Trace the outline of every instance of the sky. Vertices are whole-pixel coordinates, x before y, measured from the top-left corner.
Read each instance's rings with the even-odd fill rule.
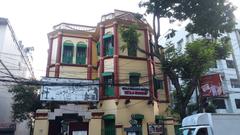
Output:
[[[15,32],[17,39],[22,41],[23,45],[29,47],[34,46],[33,59],[33,67],[35,75],[38,79],[45,75],[45,71],[47,62],[47,51],[49,46],[48,42],[47,33],[51,32],[53,26],[62,22],[77,24],[85,25],[96,26],[100,20],[102,15],[107,14],[112,12],[116,9],[140,13],[144,13],[144,9],[140,9],[138,6],[139,0],[2,0],[0,3],[0,17],[8,18]],[[165,33],[168,29],[172,27],[176,28],[181,27],[180,23],[172,25],[169,24],[167,20],[163,20],[161,28],[161,33]],[[240,4],[240,0],[230,0],[233,4],[239,7],[235,12],[236,18],[240,19]],[[146,16],[147,21],[151,24],[151,16]]]

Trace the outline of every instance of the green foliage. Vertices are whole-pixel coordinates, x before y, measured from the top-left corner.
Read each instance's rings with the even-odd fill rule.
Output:
[[[120,47],[121,51],[124,51],[127,47],[129,50],[127,51],[135,51],[130,49],[137,49],[138,41],[139,43],[138,37],[139,39],[140,35],[137,31],[137,28],[139,28],[135,25],[129,25],[129,27],[125,28],[124,26],[120,27],[120,33],[123,40],[126,44],[125,44]]]
[[[30,118],[31,117],[31,113],[34,113],[37,109],[41,107],[41,104],[39,99],[39,95],[37,94],[38,88],[39,87],[26,85],[19,85],[21,84],[13,86],[11,89],[8,90],[13,94],[13,99],[14,101],[12,105],[12,110],[13,120],[17,122],[21,122]]]
[[[187,111],[188,116],[189,115],[192,115],[194,113],[192,112],[197,112],[199,108],[197,107],[200,107],[196,104],[191,104],[187,106],[188,113]]]
[[[185,117],[186,113],[186,108],[195,88],[197,87],[199,78],[214,64],[217,59],[222,59],[229,55],[230,49],[227,38],[223,38],[218,41],[216,39],[221,36],[221,33],[228,32],[232,31],[234,27],[235,23],[235,19],[233,13],[235,7],[231,3],[226,0],[148,0],[140,2],[139,7],[146,7],[146,14],[153,14],[153,34],[154,38],[153,49],[154,47],[153,54],[161,61],[163,70],[168,76],[171,79],[172,83],[176,89],[176,92],[174,96],[174,106],[170,108],[175,114],[176,112],[180,115],[181,119]],[[175,49],[173,45],[169,44],[166,48],[164,54],[159,51],[159,47],[160,29],[160,23],[161,18],[169,18],[170,23],[174,22],[175,20],[184,21],[188,19],[190,23],[187,25],[186,30],[190,33],[197,34],[204,37],[205,39],[198,40],[191,43],[187,45],[184,54]],[[175,31],[173,29],[165,38],[170,38],[174,36]],[[209,38],[212,40],[205,40]]]
[[[181,0],[185,2],[184,6],[182,6],[182,11],[186,14],[184,15],[192,21],[187,25],[186,30],[190,32],[191,33],[196,33],[204,37],[205,37],[209,34],[214,38],[220,37],[221,33],[227,32],[231,32],[235,25],[235,18],[233,12],[236,8],[229,2],[226,0]]]
[[[230,45],[226,42],[219,42],[221,41],[212,42],[208,40],[204,39],[200,39],[186,45],[185,51],[184,53],[180,53],[175,49],[173,45],[169,45],[166,49],[165,54],[165,59],[163,63],[163,70],[167,71],[168,70],[174,70],[180,77],[182,79],[186,81],[194,76],[199,77],[209,69],[214,63],[217,59],[220,59],[225,58],[229,55],[230,51]]]
[[[186,108],[194,90],[197,87],[198,81],[200,78],[215,62],[218,59],[224,58],[228,56],[230,52],[230,46],[228,41],[224,36],[221,40],[217,41],[213,41],[204,39],[200,39],[186,45],[185,52],[181,53],[176,50],[173,45],[169,44],[165,51],[165,58],[162,62],[163,71],[168,74],[172,82],[176,89],[173,95],[174,97],[173,103],[174,105],[172,109],[176,112],[180,114],[181,118],[185,117],[186,113]],[[180,85],[179,79],[181,79],[181,83]]]
[[[205,112],[208,113],[216,113],[216,107],[212,104],[207,104],[209,105],[205,108]]]
[[[161,18],[169,18],[172,23],[174,20],[178,20],[183,21],[189,19],[190,19],[190,23],[187,25],[186,30],[191,33],[195,33],[205,37],[209,35],[213,38],[215,38],[219,37],[222,33],[226,32],[230,32],[234,28],[235,22],[235,18],[233,12],[236,8],[229,2],[226,0],[147,0],[149,1],[140,2],[140,7],[145,7],[146,9],[146,13],[149,14],[153,14],[154,17]]]

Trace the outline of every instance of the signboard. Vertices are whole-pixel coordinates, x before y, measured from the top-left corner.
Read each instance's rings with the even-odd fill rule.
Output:
[[[223,90],[221,84],[221,79],[219,74],[214,74],[210,75],[202,76],[200,80],[200,87],[202,96],[206,97],[211,96],[219,96],[223,95]]]
[[[148,124],[148,134],[151,135],[162,135],[163,133],[163,125],[159,124]]]
[[[52,78],[42,78],[42,81],[43,85],[41,88],[41,93],[40,100],[45,101],[98,101],[99,99],[99,81],[97,80],[86,80],[72,79]]]
[[[143,97],[149,97],[149,87],[147,86],[121,86],[119,87],[120,91],[120,95],[123,96],[128,96]]]

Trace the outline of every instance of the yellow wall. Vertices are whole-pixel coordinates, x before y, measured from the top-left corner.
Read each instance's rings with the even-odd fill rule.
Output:
[[[48,129],[49,125],[48,116],[38,116],[35,118],[34,127],[34,131],[33,135],[48,135]],[[48,112],[48,110],[46,109],[39,109],[35,112],[38,113],[43,113],[47,114]]]
[[[117,112],[117,107],[115,103],[117,100],[113,99],[114,100],[107,100],[99,101],[101,102],[99,103],[103,105],[98,107],[101,107],[99,108],[103,110],[105,115],[108,114],[116,114]]]
[[[54,40],[53,38],[52,50],[51,63],[49,64],[55,64],[56,63],[57,51],[58,44],[58,40],[56,37]],[[50,51],[49,49],[48,51]]]
[[[66,66],[60,66],[60,73],[59,77],[68,78],[76,78],[87,79],[87,67],[82,67]]]
[[[102,130],[101,126],[102,120],[100,119],[91,119],[89,122],[89,135],[101,135],[101,128]]]
[[[138,37],[139,41],[138,45],[141,49],[146,50],[145,47],[144,33],[142,30],[138,30],[138,32],[140,35],[139,39]],[[140,57],[146,57],[146,54],[143,53],[139,51],[137,51],[137,56]]]
[[[127,45],[126,44],[123,40],[119,31],[118,35],[119,39],[118,37],[119,41],[118,39],[119,43],[119,55],[123,55],[128,56],[128,51],[127,47],[123,52],[121,49],[120,50],[121,46]],[[145,50],[145,45],[144,36],[144,32],[142,30],[138,30],[139,35],[140,34],[138,46],[142,49]],[[139,57],[146,58],[146,54],[143,53],[139,51],[137,51],[137,57]]]
[[[125,82],[126,84],[129,80],[129,74],[130,72],[134,72],[141,73],[140,82],[140,83],[147,82],[148,80],[148,74],[147,65],[147,61],[139,60],[127,59],[119,58],[119,78],[120,82]]]
[[[99,72],[95,69],[92,69],[92,79],[96,79],[99,78],[98,73]]]
[[[113,27],[108,27],[110,28],[105,28],[105,32],[103,33],[108,34],[114,34],[114,30]]]
[[[104,62],[104,72],[114,72],[114,70],[113,59],[105,59]]]
[[[131,99],[129,104],[126,105],[124,102],[126,101],[123,99],[119,101],[118,108],[119,108],[117,112],[116,119],[116,123],[122,124],[123,126],[123,128],[129,127],[131,126],[129,122],[130,119],[131,121],[131,115],[134,114],[140,114],[144,115],[144,118],[142,122],[143,128],[142,127],[143,133],[145,135],[147,135],[147,123],[151,123],[155,121],[154,111],[153,110],[153,106],[147,104],[147,100],[133,100]]]
[[[131,126],[129,122],[130,119],[131,121],[131,115],[134,114],[140,114],[144,115],[144,118],[142,122],[143,126],[142,131],[143,131],[143,135],[147,135],[147,123],[154,123],[155,121],[155,117],[156,115],[165,114],[166,107],[169,105],[166,103],[158,103],[154,101],[154,105],[150,104],[148,104],[148,100],[142,100],[130,99],[130,103],[129,104],[125,104],[126,99],[122,99],[116,100],[118,99],[115,99],[111,100],[99,101],[101,102],[99,103],[103,105],[99,108],[105,112],[104,115],[109,114],[114,114],[115,116],[115,124],[117,125],[121,125],[124,127],[122,128],[117,128],[117,135],[126,135],[126,133],[123,128],[127,128]],[[167,135],[173,135],[174,131],[172,131],[173,127],[173,125],[168,125],[167,127],[169,131],[167,132],[169,133],[171,133]],[[118,103],[116,106],[116,102]]]
[[[49,70],[49,77],[55,77],[55,67],[51,67]]]
[[[94,42],[92,42],[92,64],[93,66],[97,66],[98,57],[97,54],[97,50],[96,43]]]
[[[36,119],[35,122],[35,124],[34,133],[32,134],[37,135],[48,135],[48,128],[49,124],[48,119],[40,120]]]
[[[88,39],[83,38],[79,38],[67,37],[63,37],[62,42],[62,47],[65,41],[69,40],[73,42],[74,46],[73,60],[73,64],[76,63],[76,46],[78,42],[82,42],[88,46]],[[86,64],[87,62],[87,48],[86,50]],[[62,48],[62,54],[63,56],[63,51],[64,47],[63,47]],[[63,59],[63,57],[60,58]]]

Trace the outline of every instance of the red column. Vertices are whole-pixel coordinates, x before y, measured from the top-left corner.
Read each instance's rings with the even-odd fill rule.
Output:
[[[87,63],[88,67],[87,72],[87,79],[91,80],[92,78],[92,37],[91,35],[88,39],[88,46],[87,51],[88,49],[87,54]]]
[[[100,40],[99,38],[100,42],[100,60],[99,69],[100,67],[99,71],[100,83],[100,89],[99,94],[100,92],[100,98],[104,97],[103,96],[103,78],[101,74],[102,73],[104,72],[104,58],[103,60],[104,56],[104,43],[103,39],[104,31],[104,26],[102,25],[100,25]]]
[[[118,97],[119,97],[119,85],[115,85],[118,84],[119,84],[119,52],[118,37],[118,30],[117,32],[118,26],[117,22],[114,22],[114,84],[115,84],[114,88],[115,96]]]
[[[53,37],[50,36],[50,41],[48,53],[48,59],[46,73],[46,77],[49,77],[50,66],[51,64],[52,50],[53,42]]]
[[[165,92],[166,96],[165,94],[166,98],[166,102],[169,102],[169,88],[168,90],[169,87],[168,78],[166,74],[164,74],[164,86]]]
[[[148,75],[149,83],[150,93],[150,97],[153,97],[153,81],[152,77],[151,62],[151,57],[146,54],[147,60],[147,65]],[[145,47],[145,51],[149,53],[150,52],[149,49],[148,34],[148,32],[146,28],[144,31],[144,35]]]
[[[62,43],[62,34],[60,31],[58,34],[58,42],[57,51],[57,55],[55,67],[55,77],[59,77],[60,68],[61,58]]]

